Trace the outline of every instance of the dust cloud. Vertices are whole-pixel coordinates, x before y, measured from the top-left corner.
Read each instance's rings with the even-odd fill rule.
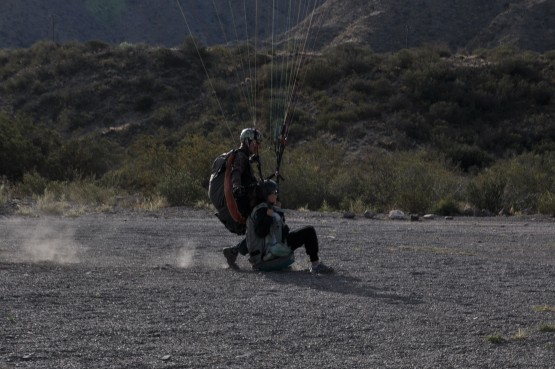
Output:
[[[197,266],[208,268],[217,269],[221,268],[225,262],[222,254],[213,250],[208,250],[199,246],[201,243],[197,241],[187,240],[184,244],[177,252],[175,263],[176,266],[180,268],[191,268]]]
[[[195,247],[190,245],[187,245],[179,250],[177,254],[176,263],[177,267],[182,268],[189,268],[193,266],[194,266]]]
[[[60,264],[78,263],[80,254],[83,248],[75,240],[75,229],[66,224],[45,220],[35,225],[30,226],[22,221],[17,220],[9,223],[10,230],[16,235],[16,240],[15,247],[12,251],[13,261],[37,263],[42,262],[50,262]]]

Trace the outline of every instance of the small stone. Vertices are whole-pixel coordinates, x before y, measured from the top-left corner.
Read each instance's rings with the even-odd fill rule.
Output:
[[[162,357],[162,361],[169,361],[171,359],[171,355],[166,355]]]
[[[391,210],[389,213],[389,218],[393,220],[406,220],[407,218],[405,214],[405,213],[400,210]]]
[[[500,216],[509,216],[511,215],[510,211],[504,208],[500,210],[498,214]]]
[[[353,212],[346,212],[343,214],[343,218],[348,219],[354,219],[355,217],[355,213]]]
[[[433,214],[427,214],[422,217],[426,220],[431,220],[435,219],[435,215]]]
[[[453,217],[451,216],[447,216],[446,215],[445,220],[453,220]]]
[[[367,210],[364,213],[364,217],[368,219],[373,219],[376,215],[377,214],[371,211]]]
[[[479,209],[475,208],[468,204],[466,204],[462,212],[463,214],[464,215],[469,216],[473,216],[477,217],[482,216],[482,212]]]
[[[494,215],[493,214],[490,210],[486,209],[482,209],[481,212],[482,216],[486,217],[490,217]]]

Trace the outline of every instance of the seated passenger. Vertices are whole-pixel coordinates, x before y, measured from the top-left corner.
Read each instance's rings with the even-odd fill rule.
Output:
[[[247,220],[246,242],[250,257],[249,260],[255,269],[264,270],[264,263],[279,258],[292,257],[295,250],[303,246],[311,262],[310,269],[311,273],[326,274],[333,273],[333,268],[327,266],[320,261],[318,255],[319,249],[317,236],[314,227],[307,226],[291,232],[285,222],[284,214],[280,207],[281,203],[277,202],[278,194],[278,184],[272,180],[265,180],[258,188],[258,203]]]

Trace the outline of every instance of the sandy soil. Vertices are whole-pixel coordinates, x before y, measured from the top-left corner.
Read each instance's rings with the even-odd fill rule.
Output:
[[[347,220],[339,215],[286,211],[291,229],[310,224],[315,226],[321,242],[321,259],[338,270],[333,276],[315,276],[306,271],[308,258],[298,249],[293,271],[264,273],[252,271],[245,258],[239,259],[241,271],[228,270],[220,250],[241,240],[227,231],[209,211],[178,208],[152,213],[121,212],[110,214],[93,214],[75,218],[49,217],[25,218],[16,216],[0,217],[0,368],[453,368],[555,368],[555,289],[555,221],[551,218],[534,217],[437,219],[416,222],[358,218]],[[501,343],[491,343],[491,336],[501,337]]]

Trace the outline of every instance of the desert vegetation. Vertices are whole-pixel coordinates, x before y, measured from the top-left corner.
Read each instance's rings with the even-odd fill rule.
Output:
[[[389,53],[375,53],[361,46],[343,45],[306,57],[302,71],[303,83],[294,107],[289,144],[282,165],[282,194],[286,207],[317,210],[386,211],[394,207],[412,213],[459,214],[468,206],[494,214],[527,212],[555,214],[555,52],[538,53],[503,47],[456,54],[441,44]],[[217,155],[237,146],[240,129],[249,125],[247,107],[238,92],[235,66],[229,64],[230,54],[250,55],[260,71],[259,116],[264,117],[266,91],[274,75],[269,65],[273,56],[264,52],[257,56],[246,54],[247,46],[230,49],[219,47],[197,49],[189,38],[177,49],[128,44],[112,45],[101,42],[55,44],[42,41],[27,49],[0,49],[0,201],[4,204],[15,198],[32,198],[42,203],[59,203],[51,211],[64,213],[71,203],[105,209],[125,203],[130,206],[205,206],[211,163]],[[262,154],[263,175],[270,175],[276,165],[271,143],[267,137]],[[266,130],[263,118],[258,128]],[[206,64],[200,64],[199,52]]]

